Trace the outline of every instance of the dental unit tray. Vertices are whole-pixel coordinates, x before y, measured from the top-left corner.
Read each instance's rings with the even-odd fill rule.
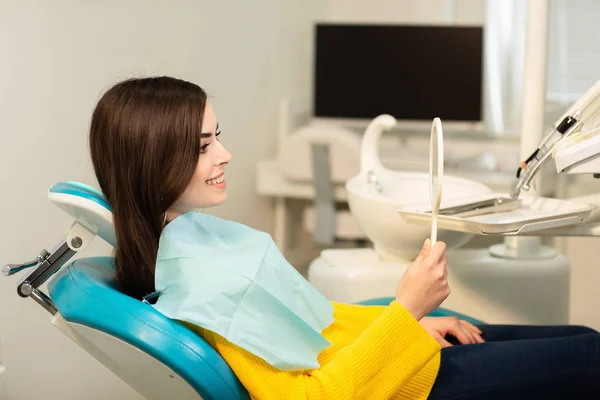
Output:
[[[466,232],[482,235],[517,235],[547,229],[579,224],[583,223],[597,207],[593,205],[564,200],[550,198],[530,197],[514,200],[507,194],[489,194],[478,198],[461,199],[454,199],[443,202],[438,215],[438,229]],[[429,203],[420,203],[400,207],[396,210],[406,222],[421,225],[429,225],[433,222]]]
[[[476,201],[443,208],[439,210],[439,214],[442,215],[458,217],[467,217],[486,214],[513,210],[521,207],[521,200],[507,197],[494,197]]]

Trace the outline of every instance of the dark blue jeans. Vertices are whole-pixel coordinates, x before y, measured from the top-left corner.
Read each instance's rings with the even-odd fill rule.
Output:
[[[440,370],[429,397],[430,400],[440,400],[444,399],[459,400],[484,399],[495,400],[542,399],[546,400],[559,399],[600,399],[600,334],[589,328],[577,326],[531,326],[488,325],[479,327],[482,331],[485,344],[460,345],[455,339],[451,341],[455,346],[442,349]]]

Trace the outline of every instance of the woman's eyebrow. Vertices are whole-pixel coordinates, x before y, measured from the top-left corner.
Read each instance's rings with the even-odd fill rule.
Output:
[[[212,136],[212,133],[201,133],[201,138],[208,138]],[[217,122],[217,125],[215,130],[217,133],[219,129],[219,125]]]

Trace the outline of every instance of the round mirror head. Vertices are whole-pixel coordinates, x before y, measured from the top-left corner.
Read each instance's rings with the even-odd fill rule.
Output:
[[[429,176],[432,217],[431,245],[433,246],[437,240],[437,218],[442,196],[442,186],[444,161],[443,146],[443,134],[441,121],[439,118],[435,118],[433,122],[431,130],[430,149],[430,165]]]

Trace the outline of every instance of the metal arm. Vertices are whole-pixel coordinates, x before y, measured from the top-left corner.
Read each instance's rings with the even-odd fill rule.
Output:
[[[45,309],[53,315],[57,313],[57,310],[50,298],[38,288],[42,285],[53,275],[76,253],[86,248],[90,241],[95,237],[95,233],[93,233],[76,221],[64,240],[56,246],[52,253],[46,250],[42,250],[35,260],[20,264],[10,264],[3,267],[2,270],[3,275],[8,276],[13,275],[27,268],[37,267],[34,271],[23,279],[17,286],[17,292],[19,296],[24,298],[29,297],[33,299]]]
[[[518,169],[517,174],[518,181],[512,195],[513,199],[517,199],[522,190],[528,191],[532,180],[551,157],[553,148],[557,142],[569,136],[581,126],[581,122],[578,118],[579,114],[565,117],[552,131],[544,140],[542,143]]]
[[[46,260],[50,253],[44,249],[34,260],[20,264],[8,264],[2,268],[2,274],[5,276],[9,276],[19,272],[24,269],[32,267]]]
[[[600,80],[584,94],[562,117],[558,119],[550,134],[545,137],[539,146],[519,167],[517,173],[518,181],[511,196],[516,199],[520,195],[521,191],[528,191],[532,181],[549,159],[551,158],[553,150],[557,143],[578,132],[584,127],[588,130],[596,128],[600,126]]]

